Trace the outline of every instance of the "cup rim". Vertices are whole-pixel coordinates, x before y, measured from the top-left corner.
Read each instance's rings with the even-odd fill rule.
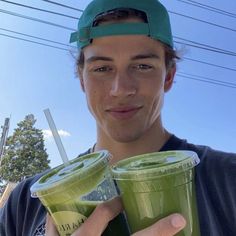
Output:
[[[159,152],[147,153],[140,155],[134,156],[120,161],[113,165],[111,169],[112,175],[115,180],[138,180],[136,181],[148,179],[159,178],[169,175],[175,174],[187,171],[194,168],[195,166],[199,164],[200,160],[196,152],[187,150],[172,150],[170,151],[163,151]],[[150,161],[150,165],[148,165],[148,161]],[[134,166],[136,162],[137,166]],[[176,157],[176,159],[173,158]]]
[[[30,188],[31,194],[33,197],[37,197],[41,195],[45,195],[48,190],[52,193],[63,191],[67,191],[65,190],[72,185],[76,181],[83,181],[84,183],[85,179],[87,179],[91,178],[95,174],[100,171],[101,171],[108,166],[108,162],[110,158],[110,153],[106,150],[102,150],[100,151],[94,152],[83,155],[73,159],[68,162],[71,164],[91,158],[96,155],[98,155],[97,156],[94,161],[84,168],[79,169],[74,171],[74,173],[69,173],[64,176],[60,179],[55,179],[55,181],[52,180],[51,182],[45,182],[46,179],[50,179],[51,178],[64,169],[68,167],[63,164],[58,166],[52,169],[44,175],[37,180]],[[61,186],[61,184],[63,184],[63,190]],[[91,172],[87,173],[88,169]]]

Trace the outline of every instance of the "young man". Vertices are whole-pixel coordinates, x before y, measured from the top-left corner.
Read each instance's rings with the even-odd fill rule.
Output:
[[[231,236],[236,235],[236,154],[219,152],[205,146],[194,145],[169,133],[162,125],[161,112],[165,93],[171,89],[176,69],[176,62],[177,56],[173,48],[173,42],[168,14],[165,8],[156,0],[94,0],[85,10],[79,22],[78,31],[72,35],[71,41],[76,41],[80,51],[77,64],[81,86],[86,96],[89,109],[96,120],[97,128],[97,141],[92,151],[107,149],[112,153],[113,157],[111,164],[134,155],[151,152],[171,150],[191,150],[197,153],[201,161],[196,168],[196,185],[198,209],[201,232],[202,236]],[[40,176],[36,176],[22,183],[16,188],[2,212],[0,230],[0,235],[44,235],[43,231],[46,219],[46,211],[37,199],[30,198],[29,188]],[[98,206],[92,214],[85,222],[73,235],[100,236],[108,222],[123,210],[119,198],[117,198]],[[148,228],[134,234],[134,236],[158,236],[162,235],[169,236],[174,235],[182,229],[186,223],[183,217],[177,213],[164,218]],[[47,216],[46,234],[51,236],[58,235],[51,219]]]

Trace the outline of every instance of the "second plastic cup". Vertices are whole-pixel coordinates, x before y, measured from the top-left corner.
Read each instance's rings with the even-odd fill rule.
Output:
[[[195,152],[187,151],[168,151],[166,152],[159,152],[141,155],[129,158],[121,161],[114,165],[112,169],[113,176],[116,181],[121,193],[121,195],[131,232],[134,233],[151,225],[160,219],[172,213],[181,213],[185,218],[187,222],[186,226],[181,232],[176,235],[181,236],[200,236],[196,203],[194,177],[194,168],[199,162],[199,158]]]
[[[69,162],[68,165],[61,165],[53,169],[48,173],[39,179],[31,188],[32,197],[38,197],[53,219],[55,223],[60,236],[67,236],[72,234],[90,215],[98,204],[111,198],[117,195],[117,191],[110,175],[108,162],[110,155],[107,151],[102,151],[93,153],[81,156]],[[112,236],[129,235],[124,218],[121,214],[114,219],[114,220],[110,222],[103,234],[103,236]]]

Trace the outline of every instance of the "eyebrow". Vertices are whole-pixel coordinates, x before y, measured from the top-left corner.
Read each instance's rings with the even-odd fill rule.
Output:
[[[160,59],[160,56],[156,54],[150,53],[146,53],[148,54],[139,54],[132,57],[131,56],[131,60],[149,59],[153,59],[152,58],[156,59]],[[113,61],[113,59],[109,57],[101,56],[91,56],[93,57],[89,57],[86,61],[87,63],[91,63],[97,61]]]
[[[92,62],[101,60],[104,61],[113,61],[113,59],[109,57],[101,56],[91,56],[93,57],[89,57],[86,61],[88,63],[92,63]]]
[[[156,59],[160,59],[160,56],[156,54],[150,53],[146,53],[148,54],[139,54],[132,57],[131,60],[147,59],[152,59],[152,58]]]

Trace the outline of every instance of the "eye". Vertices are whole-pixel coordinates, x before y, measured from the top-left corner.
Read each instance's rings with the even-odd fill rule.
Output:
[[[107,72],[113,71],[111,70],[113,69],[109,66],[102,66],[100,67],[94,68],[93,71],[96,72],[104,72],[102,73]]]
[[[154,67],[153,66],[146,64],[138,64],[134,66],[135,69],[141,71],[145,71],[150,70]]]

